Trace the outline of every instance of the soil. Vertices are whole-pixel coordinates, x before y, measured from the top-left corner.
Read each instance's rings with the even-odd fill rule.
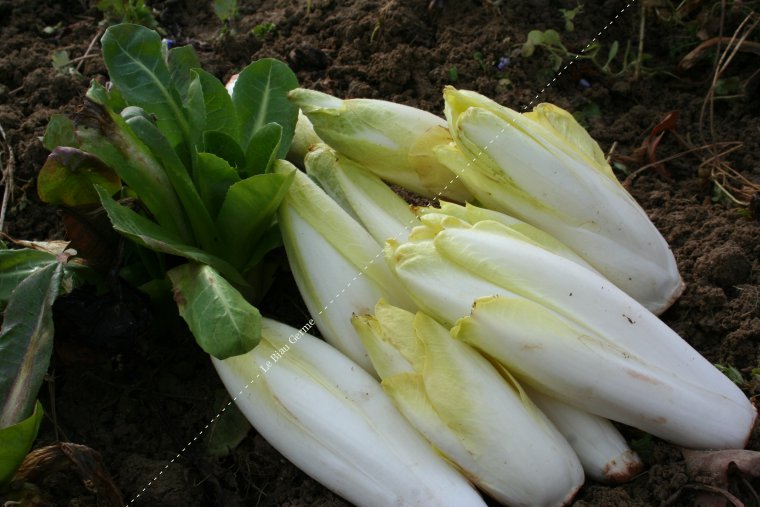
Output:
[[[314,0],[310,13],[302,0],[241,1],[233,30],[223,30],[209,2],[149,1],[165,37],[196,47],[205,68],[224,80],[256,58],[273,57],[289,62],[302,85],[344,97],[368,97],[396,101],[442,114],[441,88],[447,84],[478,91],[519,111],[545,100],[578,113],[606,153],[614,147],[617,174],[622,181],[651,160],[641,146],[669,111],[679,111],[676,133],[683,141],[697,145],[736,140],[744,145],[724,159],[748,181],[760,184],[760,96],[757,92],[760,55],[740,50],[725,71],[722,82],[741,84],[740,90],[715,101],[713,118],[699,114],[713,78],[715,51],[709,51],[689,69],[678,68],[679,60],[706,38],[720,35],[719,3],[685,2],[693,11],[674,21],[664,7],[648,9],[643,49],[650,55],[638,80],[632,67],[617,75],[600,69],[614,40],[622,47],[612,69],[618,72],[624,47],[638,45],[640,5],[618,0],[599,2],[574,17],[574,31],[567,31],[560,8],[573,9],[575,2],[550,0],[497,2],[474,0]],[[227,456],[210,456],[206,449],[206,429],[226,395],[207,358],[197,347],[172,308],[154,308],[125,288],[114,301],[96,306],[86,296],[75,306],[82,316],[114,311],[129,318],[112,340],[107,327],[82,318],[67,326],[58,308],[60,328],[48,386],[40,393],[47,413],[36,447],[68,440],[97,450],[126,504],[138,506],[338,506],[347,504],[296,469],[253,431]],[[747,380],[760,364],[760,223],[714,191],[704,151],[677,156],[683,149],[673,132],[666,132],[655,154],[660,160],[673,156],[658,170],[650,167],[630,176],[629,188],[671,245],[688,288],[662,319],[712,362],[735,366]],[[103,29],[102,13],[85,2],[0,0],[0,123],[16,158],[15,187],[5,231],[14,238],[45,240],[65,236],[59,212],[36,199],[35,176],[48,155],[39,140],[52,113],[74,114],[91,79],[108,80],[96,41]],[[680,449],[629,428],[622,428],[646,461],[647,471],[628,484],[612,487],[588,482],[574,499],[577,506],[692,505],[701,480],[688,475]],[[555,74],[549,54],[540,47],[530,59],[516,52],[531,29],[558,29],[567,48],[577,53],[596,36],[603,46],[600,66],[582,59]],[[97,498],[66,466],[38,483],[49,506],[97,506]],[[261,308],[265,314],[300,327],[308,315],[285,266]],[[735,476],[728,489],[749,505],[757,505],[758,484]],[[754,2],[728,3],[722,34],[730,35]],[[76,70],[56,70],[50,61],[53,51],[67,50]],[[276,28],[259,38],[250,31],[265,22]],[[749,396],[758,394],[760,386],[756,379],[742,384]],[[757,426],[748,448],[760,451]],[[501,71],[496,65],[503,56],[511,60]]]

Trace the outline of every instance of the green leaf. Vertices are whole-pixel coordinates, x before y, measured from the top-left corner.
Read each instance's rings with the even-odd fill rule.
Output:
[[[173,285],[174,295],[180,314],[187,323],[197,342],[204,351],[219,359],[223,359],[246,353],[259,343],[261,328],[261,316],[258,310],[244,299],[240,292],[209,266],[193,263],[189,263],[170,270],[167,274]]]
[[[237,10],[237,0],[213,0],[213,9],[215,14],[219,19],[220,21],[225,22],[232,20],[236,16]]]
[[[225,389],[220,389],[215,392],[213,411],[218,413],[223,410],[225,413],[224,417],[217,418],[213,425],[209,431],[205,442],[208,453],[213,456],[222,457],[227,455],[240,444],[250,431],[251,425],[246,418],[233,402],[231,403],[230,396]]]
[[[561,37],[559,33],[555,30],[551,29],[547,29],[543,34],[543,44],[556,48],[560,48],[564,49],[564,46],[561,41]]]
[[[172,79],[161,50],[161,38],[158,33],[139,25],[129,24],[120,24],[108,28],[101,40],[103,57],[111,80],[119,89],[129,104],[139,106],[156,116],[158,126],[173,146],[180,145],[184,139],[188,144],[191,137],[190,125],[182,108],[178,92],[172,85]]]
[[[266,254],[282,245],[282,237],[278,223],[273,224],[264,232],[256,243],[247,264],[243,270],[243,275],[245,276],[260,263]]]
[[[643,459],[646,463],[650,463],[652,461],[654,448],[654,441],[652,435],[646,433],[643,437],[636,439],[632,439],[630,442],[631,449]]]
[[[279,147],[281,143],[283,131],[282,127],[276,123],[268,123],[259,129],[254,135],[248,148],[245,167],[243,172],[245,176],[252,176],[258,174],[262,174],[270,170],[274,161],[278,158]]]
[[[76,137],[74,124],[70,119],[63,115],[57,114],[52,115],[45,132],[43,139],[43,145],[47,150],[52,151],[58,146],[78,147],[79,143]]]
[[[197,151],[203,147],[200,144],[203,138],[203,133],[206,129],[206,122],[207,116],[203,91],[198,73],[193,72],[186,99],[183,103],[188,116],[191,129],[191,140]]]
[[[606,63],[604,64],[603,69],[609,69],[610,65],[616,56],[618,52],[619,48],[619,44],[616,39],[611,45],[609,51]]]
[[[28,417],[12,425],[0,429],[0,491],[9,483],[29,452],[37,435],[44,414],[41,403],[37,400],[33,413]]]
[[[735,366],[731,365],[725,366],[721,364],[715,364],[715,367],[721,372],[727,376],[731,381],[740,386],[742,386],[745,382],[742,374]]]
[[[79,73],[73,65],[67,50],[54,50],[51,55],[52,64],[55,70],[63,74],[74,75],[78,75]]]
[[[98,184],[105,188],[111,195],[121,190],[121,180],[117,173],[90,154],[75,148],[61,146],[54,149],[41,169],[37,181],[37,189],[39,197],[44,202],[72,207],[98,203],[99,199],[93,185]]]
[[[193,235],[202,248],[212,252],[216,251],[219,244],[212,220],[194,185],[185,165],[157,127],[142,117],[134,117],[127,122],[130,127],[140,140],[144,142],[161,163],[169,180],[177,195],[191,224]]]
[[[203,143],[207,151],[225,160],[233,167],[241,169],[246,165],[246,158],[237,141],[222,131],[204,131]]]
[[[239,75],[233,91],[232,100],[235,106],[239,123],[241,127],[241,146],[246,153],[254,134],[265,125],[272,122],[279,123],[283,127],[282,139],[277,158],[284,158],[292,140],[299,109],[287,99],[288,92],[298,87],[298,82],[296,77],[286,64],[274,59],[261,59],[247,66]]]
[[[32,249],[22,249],[10,250],[4,249],[0,251],[0,306],[4,306],[10,298],[12,292],[22,281],[33,273],[49,266],[57,262],[56,257],[50,253]]]
[[[528,34],[527,38],[527,42],[534,45],[540,45],[544,43],[544,32],[540,30],[531,30]]]
[[[294,173],[284,174],[269,173],[250,177],[231,186],[223,203],[216,222],[224,242],[228,248],[226,257],[235,267],[242,269],[246,266],[254,250],[256,242],[266,231],[272,222],[274,215],[294,178]]]
[[[169,50],[168,55],[167,62],[172,84],[178,92],[183,102],[187,100],[187,95],[189,86],[192,79],[191,70],[201,66],[196,53],[192,46],[186,45],[187,46],[176,47]]]
[[[232,99],[223,84],[213,75],[201,69],[194,69],[198,75],[203,90],[206,112],[206,130],[223,132],[233,139],[238,143],[239,137],[239,125]],[[206,151],[214,152],[214,149],[206,145]]]
[[[63,262],[56,262],[34,272],[22,281],[12,293],[5,312],[3,324],[0,330],[0,394],[2,401],[0,408],[0,428],[14,424],[28,417],[32,412],[36,397],[48,368],[53,348],[53,329],[52,306],[60,290],[63,273]]]
[[[198,153],[198,169],[199,173],[197,179],[199,192],[204,203],[211,217],[216,217],[224,201],[230,186],[240,181],[240,177],[227,161],[211,153]]]
[[[82,144],[81,149],[95,156],[117,172],[123,181],[138,195],[140,200],[162,226],[188,243],[192,243],[193,237],[181,203],[164,169],[151,151],[135,134],[120,116],[109,111],[103,106],[90,102],[84,118],[85,123],[81,124],[77,132]]]
[[[521,50],[521,55],[525,57],[531,57],[535,51],[535,45],[528,41],[527,41],[522,45]]]
[[[128,105],[124,97],[118,89],[113,87],[108,90],[101,84],[94,80],[91,83],[90,87],[86,93],[86,97],[98,104],[102,105],[115,112],[120,112]]]
[[[184,243],[176,236],[145,217],[117,203],[102,188],[97,187],[101,202],[109,217],[116,231],[126,236],[138,244],[155,251],[182,257],[212,266],[232,282],[244,286],[248,284],[236,269],[226,261],[200,249]]]
[[[251,29],[250,33],[258,39],[262,39],[275,30],[277,25],[274,23],[261,23],[256,25]]]

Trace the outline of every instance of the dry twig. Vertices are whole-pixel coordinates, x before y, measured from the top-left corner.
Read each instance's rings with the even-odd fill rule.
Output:
[[[14,185],[14,181],[15,159],[13,151],[8,141],[2,125],[0,125],[0,148],[5,155],[6,160],[2,172],[2,177],[0,181],[4,186],[2,202],[0,206],[0,232],[4,231],[4,223],[8,205],[12,197]]]
[[[715,131],[714,112],[715,91],[719,81],[731,62],[739,51],[747,47],[749,35],[760,25],[760,16],[753,12],[745,17],[727,41],[725,49],[717,54],[711,85],[706,95],[701,108],[699,120],[701,138],[704,144],[711,147],[710,156],[699,165],[699,174],[710,179],[724,196],[739,206],[748,207],[754,195],[760,192],[760,185],[752,182],[729,164],[725,159],[726,155],[738,148],[741,144],[722,151],[718,151],[717,135]],[[716,38],[719,49],[726,38],[721,36]],[[705,130],[705,120],[709,128],[709,143]]]
[[[82,65],[87,58],[91,56],[90,54],[95,44],[100,38],[103,32],[102,28],[97,31],[97,32],[91,41],[84,54],[81,56],[70,61],[73,62],[78,60],[77,67],[76,65],[76,70],[79,71]]]
[[[698,173],[705,181],[710,181],[721,195],[738,206],[748,209],[753,216],[757,215],[755,202],[760,200],[760,184],[755,183],[731,166],[725,157],[743,146],[740,141],[719,141],[715,126],[714,115],[714,103],[717,88],[720,80],[738,52],[742,51],[760,54],[760,44],[746,40],[760,24],[760,16],[753,12],[747,15],[741,22],[731,37],[724,37],[722,33],[725,5],[723,0],[721,16],[721,33],[703,43],[681,60],[681,68],[688,68],[710,48],[717,46],[719,50],[716,55],[711,83],[700,109],[699,122],[699,136],[702,144],[697,146],[676,132],[674,124],[659,132],[656,126],[638,149],[630,156],[616,156],[615,159],[624,162],[645,163],[627,177],[623,184],[627,189],[638,175],[651,168],[655,168],[664,176],[664,167],[662,163],[692,153],[700,153]],[[664,130],[668,130],[684,150],[661,160],[656,158],[656,149]],[[662,120],[660,124],[665,124],[667,120]]]

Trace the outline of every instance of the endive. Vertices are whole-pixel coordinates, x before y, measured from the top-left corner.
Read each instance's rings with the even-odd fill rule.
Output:
[[[364,368],[372,372],[371,364],[363,347],[350,322],[351,315],[369,313],[379,298],[383,297],[394,304],[411,310],[417,308],[383,260],[381,247],[365,229],[305,174],[286,161],[279,160],[274,163],[275,173],[294,173],[295,177],[278,211],[278,220],[289,263],[299,290],[309,311],[325,339]]]
[[[659,319],[601,275],[544,248],[533,239],[496,221],[482,221],[471,225],[452,216],[429,214],[420,217],[424,225],[413,230],[407,243],[388,242],[387,257],[391,266],[423,310],[444,322],[452,323],[465,316],[451,333],[505,364],[514,375],[537,389],[597,415],[631,425],[678,444],[696,448],[735,448],[744,446],[757,413],[740,389]]]
[[[516,232],[520,233],[526,239],[534,242],[547,250],[570,260],[593,271],[593,267],[589,264],[573,250],[563,243],[544,231],[509,215],[493,210],[476,206],[468,203],[463,206],[458,204],[446,202],[440,202],[440,207],[429,206],[416,208],[419,215],[429,214],[436,216],[447,215],[459,219],[472,225],[482,221],[494,221],[504,225]]]
[[[299,109],[299,112],[292,142],[286,157],[287,160],[299,167],[303,167],[305,157],[311,148],[315,145],[322,142],[315,132],[311,123],[307,116]]]
[[[661,313],[681,294],[683,285],[674,257],[665,240],[643,210],[617,180],[598,145],[568,112],[550,104],[540,104],[532,112],[521,114],[476,93],[447,87],[444,92],[445,112],[456,147],[442,146],[437,147],[438,159],[459,175],[467,187],[484,206],[510,214],[544,230],[566,244],[613,282],[653,312]]]
[[[376,306],[374,316],[355,316],[353,321],[382,380],[382,386],[409,421],[450,461],[459,467],[470,480],[495,499],[508,505],[533,506],[563,505],[571,499],[584,480],[583,471],[577,457],[568,443],[541,411],[530,401],[518,383],[507,374],[506,378],[474,349],[453,339],[445,328],[423,313],[413,314],[381,302]]]
[[[450,466],[442,460],[396,409],[377,382],[354,363],[327,344],[300,330],[263,318],[261,343],[249,353],[222,360],[211,358],[216,370],[240,409],[262,436],[287,458],[309,475],[339,495],[359,506],[385,507],[390,505],[419,506],[481,507],[486,505],[472,486]]]
[[[353,217],[360,222],[381,246],[387,238],[406,239],[409,230],[419,224],[416,216],[411,210],[409,205],[378,177],[352,161],[341,156],[326,144],[315,144],[305,158],[305,165],[307,173],[316,180],[325,191]]]
[[[525,385],[524,389],[530,398],[553,423],[570,444],[581,462],[586,476],[603,483],[621,483],[629,481],[642,471],[644,466],[638,455],[630,448],[622,435],[609,420],[584,411]]]
[[[385,180],[402,186],[425,197],[434,198],[442,197],[461,202],[470,199],[471,195],[453,173],[437,160],[432,148],[437,145],[451,141],[446,122],[442,119],[425,111],[393,102],[370,99],[351,99],[345,100],[317,91],[299,88],[289,92],[289,99],[301,108],[310,120],[317,135],[325,142],[341,154],[364,166]]]

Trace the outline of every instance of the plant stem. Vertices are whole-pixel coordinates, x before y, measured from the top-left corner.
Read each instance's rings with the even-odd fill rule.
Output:
[[[640,7],[641,14],[640,15],[639,35],[637,56],[634,70],[633,80],[638,80],[640,76],[641,67],[641,63],[643,55],[644,40],[645,34],[645,23],[646,17],[645,2],[641,2]]]
[[[4,228],[4,223],[8,204],[12,196],[14,181],[15,158],[11,147],[7,140],[5,132],[1,124],[0,127],[0,135],[2,138],[0,143],[0,147],[7,153],[8,159],[6,164],[2,171],[2,177],[0,180],[4,185],[4,189],[2,203],[0,206],[0,232],[2,232]]]

